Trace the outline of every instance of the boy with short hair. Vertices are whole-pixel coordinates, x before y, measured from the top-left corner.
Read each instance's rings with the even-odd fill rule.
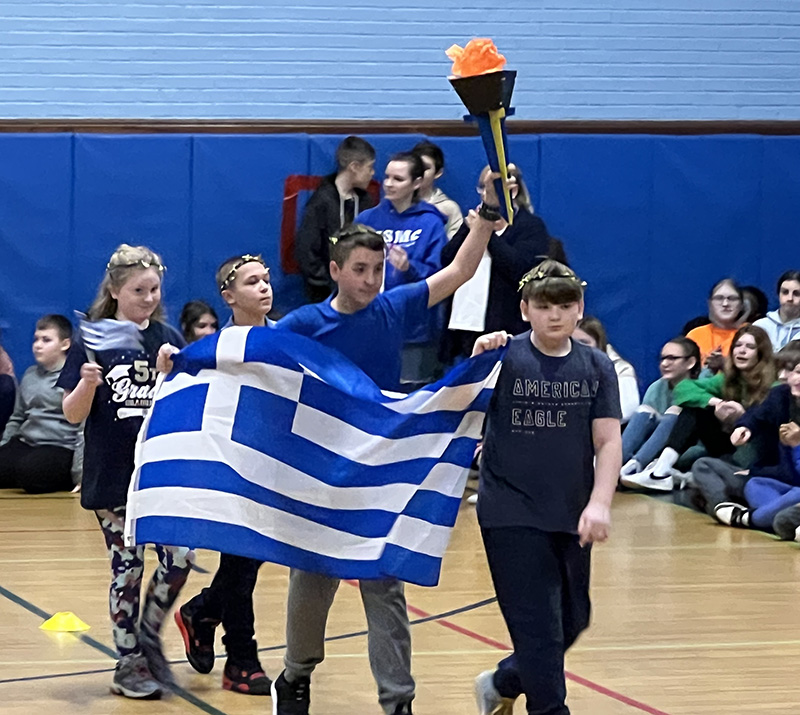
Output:
[[[354,220],[361,211],[372,207],[373,203],[367,189],[374,175],[375,151],[371,144],[358,136],[348,136],[339,145],[336,151],[337,172],[325,177],[306,205],[296,237],[295,254],[303,275],[307,297],[313,302],[325,300],[331,293],[333,285],[329,271],[329,238],[337,231]]]
[[[454,236],[463,223],[463,213],[461,207],[436,186],[435,182],[443,176],[445,165],[443,151],[439,146],[427,140],[417,143],[410,152],[417,155],[423,163],[425,168],[422,182],[418,190],[418,198],[435,206],[447,219],[445,231],[448,240]]]
[[[528,714],[567,715],[564,654],[588,624],[590,615],[589,576],[591,543],[606,541],[610,524],[610,508],[621,464],[620,406],[618,384],[612,361],[601,351],[578,343],[570,337],[584,311],[583,283],[567,266],[547,259],[523,277],[520,310],[532,329],[511,339],[487,413],[480,473],[478,519],[499,604],[514,646],[514,654],[500,662],[496,670],[483,672],[476,680],[476,697],[481,715],[511,715],[515,698],[525,693]],[[473,355],[505,344],[509,336],[502,331],[478,339]]]
[[[74,481],[79,481],[82,452],[82,426],[69,424],[64,415],[62,404],[63,390],[56,387],[72,339],[72,326],[64,315],[51,314],[44,316],[37,321],[32,349],[36,364],[26,370],[17,392],[14,410],[6,425],[0,440],[0,488],[20,488],[31,494],[72,490]]]
[[[222,683],[223,689],[250,695],[269,695],[271,682],[259,661],[254,626],[253,595],[261,562],[250,558],[221,553],[219,567],[210,585],[176,611],[175,619],[184,641],[187,658],[194,669],[201,673],[208,673],[213,669],[215,629],[221,622],[225,631],[223,639],[227,654]],[[260,256],[246,254],[230,258],[222,263],[216,273],[216,281],[222,297],[232,310],[232,316],[223,329],[233,326],[273,326],[273,322],[266,317],[272,306],[273,295],[268,268]]]
[[[482,206],[479,211],[470,213],[471,232],[452,264],[422,281],[402,285],[381,293],[384,269],[385,247],[383,235],[365,225],[356,224],[340,231],[332,240],[330,271],[339,291],[323,303],[301,307],[278,322],[277,327],[305,335],[338,350],[356,364],[383,390],[399,390],[402,347],[419,322],[427,320],[428,310],[450,295],[474,274],[491,234],[493,223],[500,216],[496,207]],[[275,715],[308,715],[310,701],[310,675],[323,659],[326,621],[339,583],[337,578],[292,569],[288,598],[286,668],[273,685],[273,702]],[[415,686],[411,671],[411,641],[403,583],[395,579],[359,582],[369,629],[369,660],[378,687],[380,704],[387,715],[410,715]]]

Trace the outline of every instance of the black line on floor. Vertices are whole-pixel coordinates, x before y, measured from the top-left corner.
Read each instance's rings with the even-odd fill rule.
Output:
[[[209,715],[228,715],[223,711],[218,709],[189,692],[179,686],[175,686],[172,690],[175,694]],[[31,613],[45,619],[49,619],[52,615],[30,602],[5,588],[0,585],[0,595]],[[72,634],[94,649],[112,658],[116,658],[115,651],[91,637],[81,633]],[[41,680],[59,677],[66,677],[101,672],[113,672],[113,668],[108,670],[88,671],[80,673],[58,674],[46,676],[36,676],[2,680],[0,684],[33,680]]]
[[[450,617],[481,608],[496,602],[496,597],[492,597],[477,602],[441,613],[415,619],[410,621],[410,625],[417,625]],[[99,669],[75,672],[20,677],[16,678],[0,679],[0,685],[13,683],[45,680],[113,672],[113,668],[108,669]],[[50,615],[0,586],[0,594],[12,601],[43,618],[48,618]],[[338,641],[367,635],[368,631],[364,630],[339,635],[326,638],[326,642]],[[286,648],[284,644],[261,648],[258,652],[272,652]],[[183,689],[179,689],[181,697],[191,701],[194,696]],[[185,659],[169,661],[173,665],[187,663]],[[212,709],[205,712],[215,715],[221,711]],[[92,639],[93,642],[107,650],[105,646]],[[220,654],[215,658],[225,658],[225,654]],[[210,708],[213,707],[201,701],[197,701]]]

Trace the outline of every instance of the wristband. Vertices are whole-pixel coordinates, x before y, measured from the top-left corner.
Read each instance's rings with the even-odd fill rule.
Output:
[[[488,221],[495,222],[503,218],[499,211],[500,207],[499,206],[495,207],[490,206],[483,202],[482,202],[478,209],[477,214],[482,218]]]

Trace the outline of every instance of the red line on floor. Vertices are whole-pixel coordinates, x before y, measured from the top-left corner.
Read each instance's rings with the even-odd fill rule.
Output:
[[[651,715],[668,715],[668,713],[641,702],[580,676],[567,671],[566,678],[593,691]],[[496,649],[509,652],[513,650],[511,646],[458,625],[446,619],[436,619],[435,622],[446,628]],[[407,605],[408,611],[421,618],[430,617],[430,614],[415,606]]]

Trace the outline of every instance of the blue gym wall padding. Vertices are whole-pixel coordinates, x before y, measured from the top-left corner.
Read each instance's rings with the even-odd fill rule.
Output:
[[[261,251],[271,266],[278,310],[285,312],[303,300],[300,278],[281,274],[278,245],[284,181],[289,174],[326,174],[334,169],[334,152],[341,135],[188,135],[0,134],[0,322],[3,342],[21,372],[31,363],[30,340],[38,315],[86,308],[94,295],[110,253],[119,242],[146,243],[161,253],[168,268],[164,287],[170,319],[176,324],[181,304],[194,297],[209,300],[228,318],[214,288],[213,273],[219,261],[235,253]],[[656,355],[662,343],[677,333],[687,320],[705,312],[709,285],[724,274],[761,286],[773,300],[774,280],[786,267],[800,268],[800,138],[747,136],[511,135],[509,157],[523,168],[537,212],[544,218],[552,234],[562,239],[574,268],[588,281],[587,310],[605,321],[611,341],[637,367],[643,387],[657,376]],[[484,160],[478,137],[435,137],[446,153],[446,174],[439,185],[467,211],[478,202],[475,186]],[[422,135],[369,135],[376,148],[379,178],[391,153],[410,148]]]

